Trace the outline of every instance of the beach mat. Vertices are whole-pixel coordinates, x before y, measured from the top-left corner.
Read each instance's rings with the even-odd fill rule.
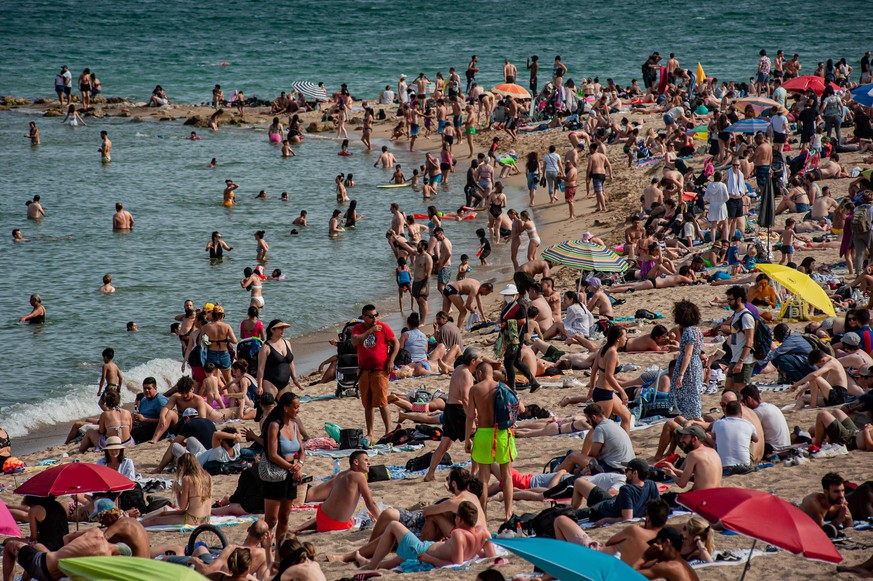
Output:
[[[372,456],[388,454],[398,452],[407,452],[420,450],[424,445],[409,444],[401,446],[390,446],[377,444],[368,449],[364,450],[368,456]],[[345,458],[359,450],[351,449],[321,450],[310,450],[306,449],[306,455],[316,457],[325,457],[334,459]]]
[[[225,528],[254,522],[259,519],[255,514],[251,516],[243,516],[239,517],[231,516],[211,516],[209,524],[218,528]],[[198,527],[190,525],[177,524],[175,525],[158,525],[145,527],[146,531],[153,532],[169,532],[190,533]]]
[[[589,519],[583,519],[576,522],[583,529],[590,529],[595,528],[594,522]],[[671,518],[685,516],[689,516],[693,514],[692,512],[683,510],[673,510],[669,516]],[[609,524],[599,528],[604,528],[610,526],[613,524],[625,525],[634,522],[640,522],[644,521],[644,518],[636,518],[616,523]]]
[[[737,549],[735,550],[726,551],[720,550],[714,551],[713,555],[714,561],[709,563],[697,560],[690,561],[689,564],[693,569],[698,569],[716,566],[723,566],[744,565],[749,556],[750,549]],[[752,553],[751,558],[753,559],[757,557],[776,554],[779,551],[764,551],[756,549]]]

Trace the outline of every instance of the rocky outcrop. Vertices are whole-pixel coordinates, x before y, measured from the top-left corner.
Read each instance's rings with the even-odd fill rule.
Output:
[[[0,96],[0,104],[7,106],[18,106],[25,105],[29,104],[29,100],[25,98],[17,98],[13,96]]]
[[[61,109],[55,108],[51,108],[53,109],[49,109],[44,113],[43,117],[59,117],[64,115],[64,111]]]

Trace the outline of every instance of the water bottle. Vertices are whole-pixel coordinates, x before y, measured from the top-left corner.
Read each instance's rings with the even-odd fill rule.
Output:
[[[333,470],[332,475],[335,475],[341,472],[340,462],[339,458],[335,458],[334,461],[334,466]]]

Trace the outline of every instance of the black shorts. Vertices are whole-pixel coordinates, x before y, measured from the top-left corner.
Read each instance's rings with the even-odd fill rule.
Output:
[[[448,297],[459,294],[459,291],[452,286],[451,284],[447,284],[444,288],[442,292],[443,295],[448,298]]]
[[[454,141],[454,136],[450,135],[446,136],[444,136],[444,141],[450,146],[452,146]]]
[[[293,500],[297,498],[297,486],[295,481],[289,475],[286,479],[278,482],[272,482],[262,481],[263,494],[264,500],[273,500],[277,501],[288,500]]]
[[[773,143],[776,144],[782,144],[786,143],[787,139],[787,134],[785,133],[774,132],[773,135]]]
[[[729,218],[739,218],[743,216],[743,203],[741,198],[730,198],[726,203],[727,210]]]
[[[46,558],[47,553],[36,549],[29,545],[24,545],[20,547],[17,557],[17,562],[26,572],[30,577],[38,581],[53,581],[53,577],[47,565]]]
[[[408,282],[404,282],[402,283],[398,283],[398,287],[399,289],[403,289],[410,290],[410,283]]]
[[[411,291],[413,298],[420,299],[427,299],[429,293],[428,282],[428,278],[420,281],[413,281]]]
[[[440,166],[441,171],[447,171],[451,169],[451,164],[447,163],[441,163]]]
[[[828,406],[835,406],[842,405],[846,402],[847,390],[845,387],[839,386],[833,386],[828,396],[827,402],[826,402]]]
[[[466,436],[465,432],[466,428],[466,416],[463,404],[447,404],[444,411],[443,418],[443,437],[447,437],[454,441],[463,441]]]

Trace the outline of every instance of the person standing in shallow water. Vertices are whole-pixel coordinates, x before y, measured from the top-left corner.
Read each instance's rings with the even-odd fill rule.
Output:
[[[111,163],[111,155],[112,143],[108,136],[108,133],[105,131],[101,131],[100,134],[102,141],[101,145],[98,149],[101,155],[101,161],[105,164]]]
[[[45,322],[46,310],[42,303],[40,295],[35,293],[30,296],[30,304],[32,307],[32,312],[19,318],[20,323],[26,322],[32,324],[41,324]]]
[[[267,259],[267,254],[269,247],[265,240],[265,230],[260,230],[255,232],[254,236],[257,242],[257,249],[256,260],[264,263]]]

